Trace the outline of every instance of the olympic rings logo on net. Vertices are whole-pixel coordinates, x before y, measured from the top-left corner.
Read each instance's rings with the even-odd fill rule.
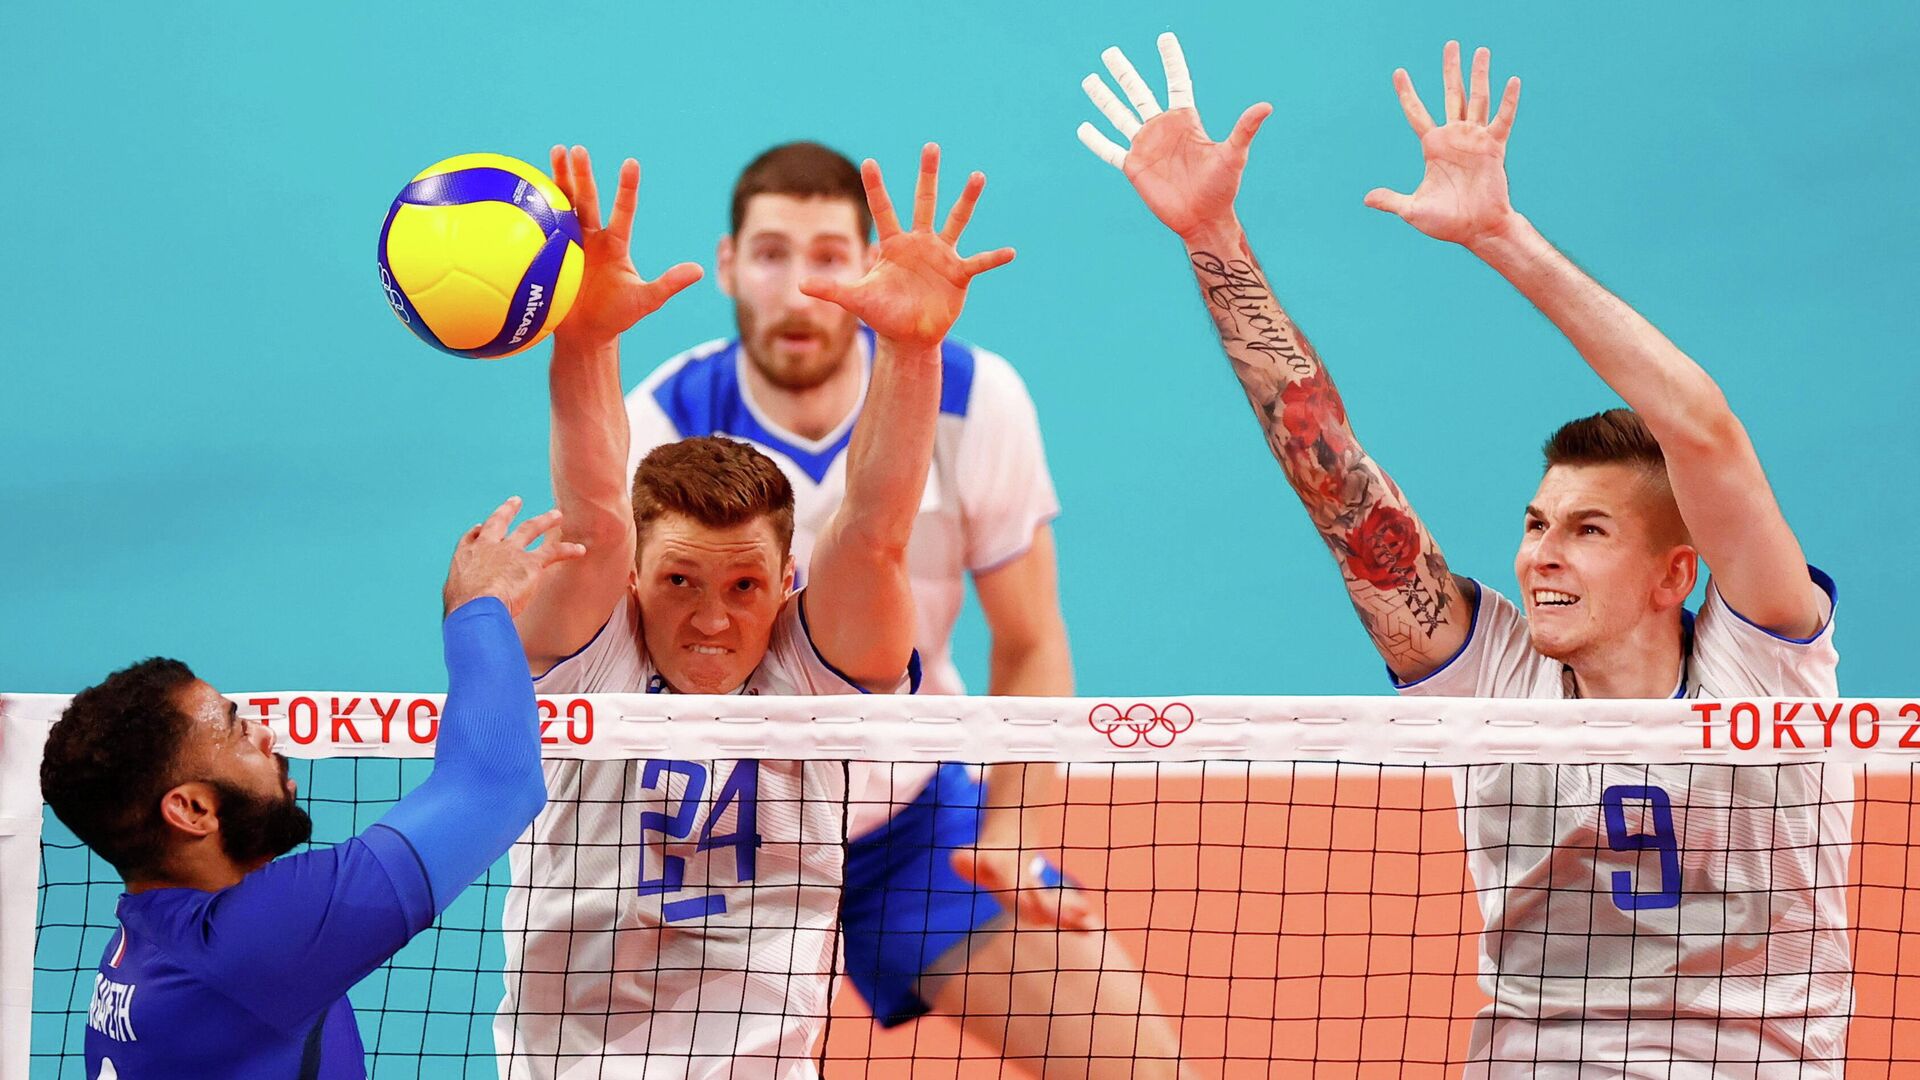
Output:
[[[1183,703],[1174,702],[1162,709],[1146,703],[1137,703],[1124,708],[1104,702],[1094,706],[1089,715],[1089,725],[1104,735],[1115,748],[1130,748],[1143,743],[1152,748],[1163,748],[1171,745],[1177,736],[1192,726],[1195,719],[1192,709]]]

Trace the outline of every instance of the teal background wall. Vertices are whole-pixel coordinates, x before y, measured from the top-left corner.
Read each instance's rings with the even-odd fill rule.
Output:
[[[1510,157],[1515,202],[1581,263],[1636,304],[1719,377],[1751,429],[1807,551],[1841,581],[1843,685],[1850,694],[1911,694],[1916,584],[1914,274],[1920,239],[1910,61],[1920,50],[1920,7],[1903,4],[1106,4],[1094,9],[996,1],[953,7],[854,5],[23,5],[12,8],[0,84],[12,211],[0,239],[7,321],[0,358],[0,494],[11,549],[0,567],[0,688],[68,692],[141,655],[178,654],[221,687],[438,687],[437,592],[454,536],[508,493],[546,500],[544,348],[497,364],[449,359],[415,342],[387,313],[371,257],[384,208],[413,171],[454,152],[487,149],[541,161],[553,141],[583,142],[599,154],[605,184],[622,154],[645,165],[636,248],[643,270],[712,256],[733,174],[769,143],[814,136],[904,175],[923,139],[992,177],[970,243],[1017,245],[1020,261],[980,282],[957,332],[1014,360],[1038,401],[1066,514],[1058,524],[1065,605],[1085,692],[1382,693],[1387,687],[1322,549],[1263,448],[1172,239],[1072,134],[1093,112],[1077,83],[1116,42],[1158,83],[1155,34],[1180,32],[1216,135],[1253,99],[1278,107],[1254,150],[1240,209],[1267,268],[1340,382],[1361,435],[1407,489],[1459,568],[1505,589],[1541,439],[1556,423],[1614,402],[1552,328],[1472,257],[1360,205],[1368,187],[1412,185],[1420,162],[1388,84],[1400,64],[1433,96],[1446,37],[1493,48],[1495,77],[1527,81]],[[685,345],[731,330],[730,310],[707,282],[626,337],[627,382]],[[964,669],[983,682],[986,635],[971,614],[958,640]]]

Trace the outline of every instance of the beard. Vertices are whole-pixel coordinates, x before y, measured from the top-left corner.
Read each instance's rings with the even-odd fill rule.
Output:
[[[312,818],[282,786],[279,798],[247,791],[224,781],[211,781],[221,798],[219,814],[222,844],[227,855],[236,862],[244,864],[276,858],[309,841],[312,833]],[[287,771],[286,760],[281,756],[280,763],[283,782]]]
[[[849,354],[858,322],[848,315],[836,319],[833,324],[824,325],[805,319],[786,319],[764,327],[745,304],[735,301],[736,319],[743,348],[750,363],[767,381],[783,391],[800,392],[817,388],[835,375]],[[803,333],[812,336],[818,344],[812,355],[804,357],[782,356],[779,351],[779,337],[791,333]]]

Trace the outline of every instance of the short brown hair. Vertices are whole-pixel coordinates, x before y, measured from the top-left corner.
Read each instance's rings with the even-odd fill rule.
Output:
[[[1543,445],[1546,466],[1567,465],[1624,464],[1636,466],[1658,475],[1664,482],[1666,476],[1664,455],[1658,442],[1641,418],[1629,408],[1614,408],[1591,416],[1571,421],[1559,428]]]
[[[858,166],[843,155],[817,142],[799,141],[776,146],[762,153],[746,166],[738,178],[732,195],[730,235],[737,237],[743,224],[749,199],[758,194],[786,195],[802,198],[845,199],[852,203],[856,212],[862,243],[869,239],[873,224]]]
[[[748,444],[721,436],[701,436],[664,444],[650,451],[635,470],[631,492],[633,515],[639,539],[643,541],[650,523],[671,512],[715,528],[736,527],[763,515],[770,518],[783,555],[790,553],[794,524],[794,497],[790,482],[774,462]]]

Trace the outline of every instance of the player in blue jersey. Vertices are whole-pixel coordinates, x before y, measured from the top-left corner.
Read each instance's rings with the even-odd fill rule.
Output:
[[[85,1042],[89,1080],[234,1080],[364,1078],[363,1046],[346,992],[420,932],[503,853],[545,804],[534,693],[512,614],[523,607],[541,568],[586,553],[581,545],[556,541],[525,550],[561,522],[554,510],[508,529],[520,503],[514,498],[460,538],[445,586],[444,642],[449,685],[432,774],[364,832],[340,845],[278,858],[310,838],[311,825],[266,726],[240,717],[234,704],[176,660],[154,657],[78,693],[46,739],[41,775],[43,798],[63,823],[119,872],[127,885],[115,912],[119,923],[97,971]]]
[[[1062,798],[1051,770],[1002,764],[977,773],[959,764],[858,763],[875,798],[851,808],[841,918],[847,974],[883,1026],[901,1025],[928,1013],[949,1016],[1010,1059],[1086,1071],[1095,1076],[1172,1076],[1178,1045],[1123,946],[1100,931],[1091,906],[1040,853],[1057,847]],[[744,167],[731,192],[729,232],[717,241],[716,280],[735,310],[734,334],[674,355],[651,373],[625,398],[631,433],[627,476],[658,446],[715,434],[748,443],[778,465],[793,490],[792,548],[802,571],[847,495],[849,450],[873,369],[875,333],[844,308],[800,290],[804,277],[851,282],[867,271],[879,253],[858,167],[832,148],[804,140],[772,147]],[[941,342],[941,385],[933,458],[906,555],[926,694],[965,694],[948,645],[971,578],[992,639],[986,693],[1013,696],[1071,696],[1074,686],[1068,638],[1059,605],[1052,521],[1059,511],[1034,404],[1014,367],[994,353],[949,336]],[[1061,979],[1061,970],[1099,972],[1099,978]]]

